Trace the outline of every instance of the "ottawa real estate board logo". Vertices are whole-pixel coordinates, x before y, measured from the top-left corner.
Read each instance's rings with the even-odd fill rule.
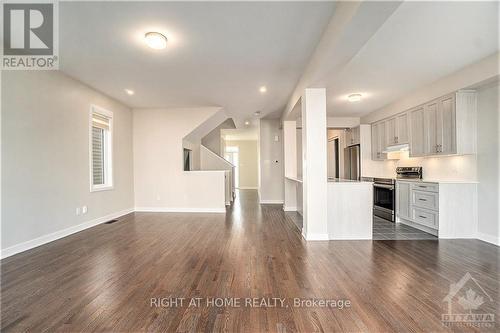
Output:
[[[468,272],[457,282],[451,284],[448,294],[444,297],[443,301],[447,306],[447,313],[442,314],[442,323],[446,326],[452,326],[490,328],[495,328],[495,314],[484,310],[490,309],[493,302],[492,298],[472,275]]]
[[[58,69],[58,7],[56,1],[52,2],[47,1],[39,2],[34,1],[30,2],[2,1],[1,16],[3,20],[2,29],[2,70],[47,70]]]

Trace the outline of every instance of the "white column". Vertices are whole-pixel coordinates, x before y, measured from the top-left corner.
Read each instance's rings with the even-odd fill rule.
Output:
[[[284,205],[283,209],[286,211],[297,211],[296,188],[296,182],[286,177],[297,178],[297,168],[296,145],[296,121],[285,121],[283,122],[284,166],[284,172],[285,176],[284,183]]]
[[[327,217],[327,126],[326,103],[326,90],[323,88],[315,88],[313,89],[305,89],[302,99],[302,143],[303,183],[303,235],[306,240],[328,240]]]

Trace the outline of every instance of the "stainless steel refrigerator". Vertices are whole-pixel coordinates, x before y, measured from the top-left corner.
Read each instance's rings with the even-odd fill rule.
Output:
[[[361,176],[360,161],[360,145],[353,145],[355,146],[350,146],[344,149],[344,178],[352,180],[360,180]]]

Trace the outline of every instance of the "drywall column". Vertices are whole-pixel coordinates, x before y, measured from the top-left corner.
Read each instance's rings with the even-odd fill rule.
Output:
[[[285,176],[284,181],[284,204],[283,209],[286,211],[297,211],[296,185],[296,181],[292,180],[297,178],[297,169],[296,146],[296,121],[283,121],[283,130],[284,172]]]
[[[313,89],[305,89],[302,99],[302,141],[303,185],[303,235],[306,240],[328,240],[327,219],[327,128],[326,105],[326,89],[322,88],[315,88]]]

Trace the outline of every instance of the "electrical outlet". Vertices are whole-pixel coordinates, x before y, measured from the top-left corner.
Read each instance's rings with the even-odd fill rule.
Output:
[[[88,206],[83,206],[82,209],[82,214],[86,214],[88,210],[87,207]]]
[[[80,207],[77,207],[76,210],[76,215],[80,215]]]

